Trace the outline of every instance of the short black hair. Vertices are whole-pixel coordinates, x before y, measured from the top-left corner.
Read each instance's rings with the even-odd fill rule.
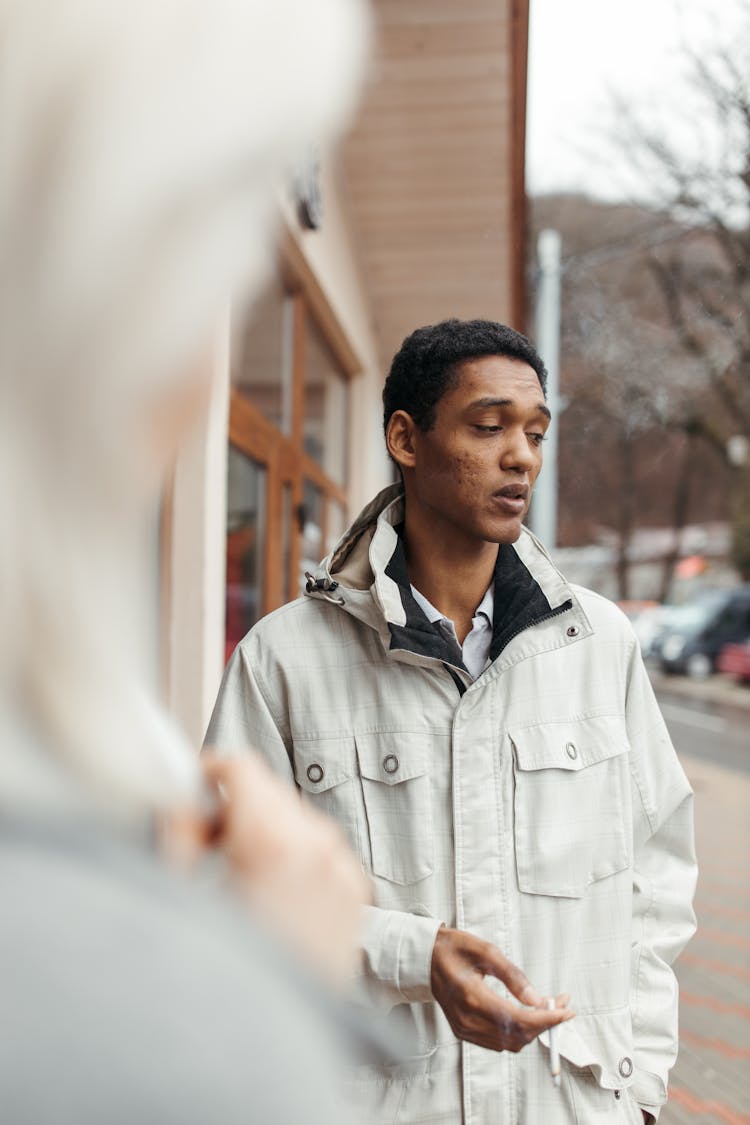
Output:
[[[543,394],[546,398],[547,373],[544,363],[534,347],[525,336],[508,326],[493,321],[448,319],[437,324],[417,329],[406,338],[394,358],[383,390],[384,430],[395,410],[405,410],[423,432],[434,426],[436,404],[450,387],[454,386],[462,363],[482,356],[506,356],[526,363],[536,371]]]

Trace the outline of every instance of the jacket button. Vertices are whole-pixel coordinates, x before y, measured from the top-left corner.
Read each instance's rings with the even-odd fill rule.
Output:
[[[399,769],[399,758],[394,754],[388,754],[383,761],[383,767],[386,772],[393,775]]]
[[[631,1057],[625,1056],[619,1061],[618,1068],[620,1075],[624,1078],[629,1078],[633,1072],[633,1063]]]
[[[618,1088],[614,1090],[614,1095],[615,1099],[619,1100],[621,1097],[621,1092]]]
[[[325,771],[323,767],[317,763],[313,763],[307,767],[306,773],[310,781],[315,784],[319,783],[323,779]]]
[[[578,635],[579,631],[578,626],[569,626],[566,632],[568,637],[574,637]]]
[[[566,753],[570,759],[575,760],[578,756],[578,752],[576,747],[572,742],[568,742],[565,747]]]

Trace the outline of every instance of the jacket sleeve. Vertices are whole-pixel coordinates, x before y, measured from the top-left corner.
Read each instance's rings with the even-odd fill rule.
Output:
[[[640,656],[636,642],[630,656],[626,712],[632,766],[634,855],[631,984],[630,998],[634,1045],[634,1093],[641,1107],[656,1118],[667,1097],[668,1074],[677,1057],[678,986],[671,966],[696,929],[692,903],[697,874],[694,846],[692,792],[673,747]]]
[[[387,1009],[404,1002],[425,1002],[432,999],[430,984],[432,953],[436,934],[441,924],[440,920],[366,905],[363,918],[361,973],[353,983],[355,998],[378,1009]],[[226,668],[204,742],[204,747],[224,756],[239,756],[255,749],[263,756],[271,767],[291,784],[295,784],[293,768],[293,742],[283,705],[274,700],[268,687],[263,682],[243,644],[239,644],[235,650]]]
[[[431,987],[431,963],[436,934],[442,924],[439,919],[367,905],[364,910],[362,938],[362,974],[355,983],[355,997],[378,1009],[387,1010],[401,1003],[419,1003],[433,1001]]]

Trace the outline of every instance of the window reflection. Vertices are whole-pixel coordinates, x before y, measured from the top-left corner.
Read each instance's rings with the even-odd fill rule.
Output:
[[[255,405],[273,425],[286,434],[291,432],[293,363],[293,302],[277,279],[250,311],[237,325],[232,348],[232,381],[239,391]]]
[[[323,516],[324,494],[318,487],[309,480],[304,480],[303,507],[301,526],[300,577],[300,591],[305,588],[305,571],[315,573],[323,556]]]
[[[339,542],[347,528],[346,510],[343,505],[334,500],[329,500],[326,524],[326,554],[331,553]]]
[[[309,320],[305,359],[304,434],[305,451],[319,463],[330,478],[340,484],[345,484],[348,447],[347,419],[348,399],[348,384],[331,352],[314,323]]]
[[[265,537],[266,533],[266,469],[230,445],[228,459],[227,513],[226,618],[226,659],[263,611]]]
[[[282,523],[281,528],[283,581],[282,596],[285,603],[293,599],[297,592],[294,586],[292,570],[292,545],[297,523],[293,500],[293,486],[288,483],[282,486]]]

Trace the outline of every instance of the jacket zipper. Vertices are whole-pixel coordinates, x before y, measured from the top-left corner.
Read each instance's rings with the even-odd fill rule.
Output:
[[[526,630],[560,615],[573,607],[573,600],[567,600],[563,604],[546,614],[531,620],[511,634],[507,639],[504,646],[505,648],[516,637]]]

